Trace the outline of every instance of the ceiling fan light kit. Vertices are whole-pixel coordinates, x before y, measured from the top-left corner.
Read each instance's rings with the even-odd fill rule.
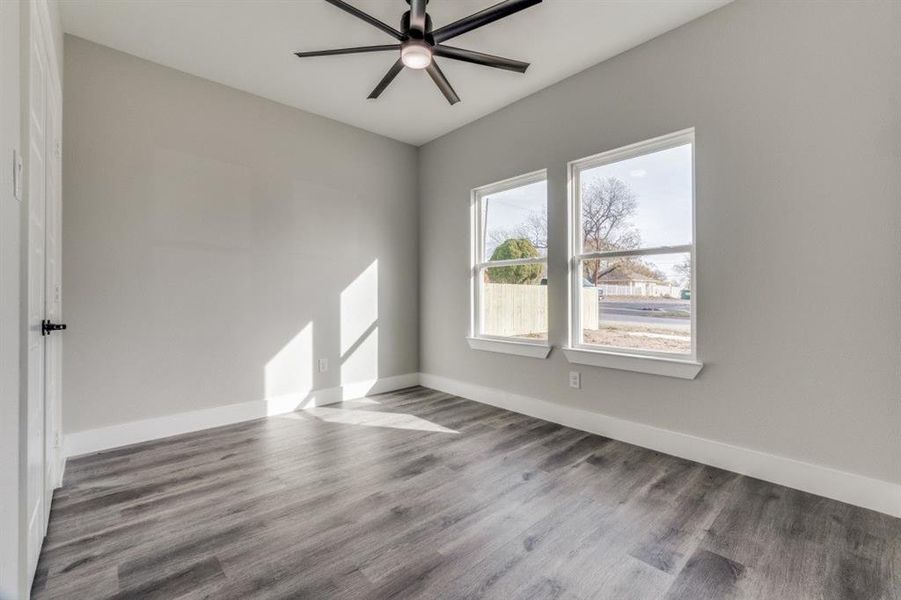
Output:
[[[419,70],[427,68],[431,64],[432,58],[432,51],[430,46],[424,42],[419,40],[410,40],[401,45],[401,59],[405,67]]]
[[[384,51],[400,51],[400,56],[367,98],[376,99],[404,67],[416,70],[425,70],[451,105],[460,100],[435,60],[435,56],[501,69],[524,73],[530,64],[524,62],[474,51],[443,45],[444,41],[511,15],[541,2],[543,0],[506,0],[433,31],[430,17],[426,11],[427,0],[406,0],[410,7],[401,17],[401,30],[396,29],[349,4],[343,0],[324,0],[379,29],[398,40],[397,44],[345,48],[294,53],[300,58]]]

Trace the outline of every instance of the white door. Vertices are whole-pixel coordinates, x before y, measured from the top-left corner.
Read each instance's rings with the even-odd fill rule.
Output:
[[[28,321],[27,346],[26,474],[27,566],[30,582],[33,577],[48,524],[52,493],[59,484],[61,466],[59,437],[60,427],[61,342],[60,333],[44,334],[44,320],[59,323],[61,315],[60,277],[61,185],[61,91],[58,72],[51,64],[48,17],[45,3],[32,2],[30,24],[28,126],[28,196],[27,267]]]
[[[28,377],[27,390],[27,467],[26,500],[28,560],[27,566],[29,575],[34,573],[45,531],[46,517],[45,470],[46,466],[45,407],[45,346],[42,324],[45,317],[45,302],[46,164],[47,62],[41,30],[33,10],[31,20],[28,123],[29,131],[28,196],[28,274],[27,283],[28,305],[27,360]]]

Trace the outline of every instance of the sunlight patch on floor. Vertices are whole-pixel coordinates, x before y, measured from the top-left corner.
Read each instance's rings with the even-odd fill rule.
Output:
[[[343,401],[344,408],[352,408],[358,405],[381,405],[381,403],[374,399],[366,397],[362,397]]]
[[[410,414],[359,410],[352,410],[344,408],[326,407],[311,407],[304,409],[300,412],[314,417],[322,421],[333,423],[412,430],[457,434],[459,432]]]

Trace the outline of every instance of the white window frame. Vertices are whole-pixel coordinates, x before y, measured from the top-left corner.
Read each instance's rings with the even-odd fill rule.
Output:
[[[697,267],[695,247],[695,137],[693,127],[684,130],[569,162],[568,167],[568,205],[569,333],[568,346],[563,350],[569,362],[691,379],[697,376],[703,365],[698,361],[697,336],[697,288],[696,279]],[[691,263],[691,354],[682,354],[623,348],[582,343],[581,307],[582,261],[586,260],[689,252]],[[580,176],[582,171],[668,149],[691,143],[692,153],[692,202],[691,243],[675,246],[643,247],[635,250],[584,252],[582,246],[581,201],[581,185]]]
[[[470,315],[469,334],[466,339],[472,349],[510,354],[535,358],[546,358],[552,347],[547,340],[533,342],[519,338],[486,335],[482,334],[481,285],[480,275],[483,268],[536,264],[543,264],[547,269],[548,257],[544,257],[491,261],[485,259],[484,228],[482,221],[482,206],[484,197],[542,181],[547,182],[547,170],[543,169],[473,189],[471,193],[471,206]],[[546,202],[544,210],[548,210]]]

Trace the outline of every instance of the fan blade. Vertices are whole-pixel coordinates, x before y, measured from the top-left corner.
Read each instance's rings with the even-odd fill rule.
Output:
[[[385,23],[347,3],[342,0],[325,0],[335,6],[387,33],[402,42],[406,38],[402,33]]]
[[[442,93],[451,105],[453,105],[460,101],[459,97],[457,95],[443,73],[438,66],[434,58],[426,69],[426,70]]]
[[[398,59],[370,94],[367,98],[374,99],[378,98],[387,87],[404,67],[402,60]]]
[[[432,35],[436,44],[511,15],[539,3],[543,0],[504,0],[504,1],[433,31]]]
[[[399,50],[400,44],[391,44],[387,45],[368,46],[345,48],[303,52],[296,52],[295,55],[300,58],[321,56],[338,55],[360,53],[384,51],[394,50],[395,51]]]
[[[427,0],[411,0],[410,5],[411,6],[409,24],[411,29],[416,29],[425,34],[426,24],[426,8]]]
[[[529,63],[506,58],[484,53],[458,48],[440,45],[436,45],[431,49],[434,55],[485,66],[524,73],[529,66]]]

